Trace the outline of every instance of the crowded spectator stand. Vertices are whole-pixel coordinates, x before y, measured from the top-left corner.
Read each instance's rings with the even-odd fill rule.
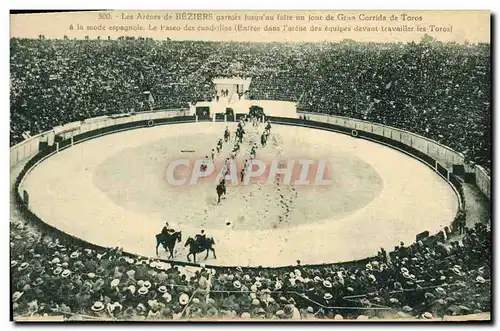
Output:
[[[490,311],[490,228],[478,222],[458,241],[436,245],[432,248],[421,242],[407,247],[402,244],[389,254],[381,251],[378,256],[361,261],[327,265],[305,266],[298,265],[285,268],[258,268],[195,266],[139,257],[122,252],[118,247],[109,249],[73,244],[43,232],[24,222],[12,221],[11,256],[12,299],[14,316],[63,316],[71,320],[106,319],[114,320],[127,319],[240,318],[303,319],[311,318],[354,319],[391,317],[398,318],[430,318]]]
[[[248,92],[250,98],[297,101],[301,110],[347,116],[401,128],[435,140],[464,154],[467,161],[491,168],[490,77],[490,45],[463,45],[432,42],[381,45],[351,43],[293,44],[253,44],[141,40],[83,40],[11,39],[11,145],[21,142],[26,131],[33,135],[63,124],[103,115],[182,107],[215,97],[213,80],[219,77],[253,77]],[[283,268],[260,268],[197,266],[135,256],[116,248],[94,247],[40,227],[26,214],[25,220],[11,219],[11,291],[14,317],[41,316],[62,316],[69,320],[169,320],[201,318],[214,319],[264,318],[269,319],[362,319],[397,318],[430,319],[447,315],[462,315],[491,311],[491,230],[489,224],[478,223],[446,241],[430,239],[407,246],[403,243],[391,251],[360,261],[312,266],[297,265]]]

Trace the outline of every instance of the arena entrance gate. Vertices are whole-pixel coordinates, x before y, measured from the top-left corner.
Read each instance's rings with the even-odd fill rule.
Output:
[[[197,115],[199,120],[210,120],[210,107],[206,106],[202,106],[204,107],[196,107],[196,115]]]

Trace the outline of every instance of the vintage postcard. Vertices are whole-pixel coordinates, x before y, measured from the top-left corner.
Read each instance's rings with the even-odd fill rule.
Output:
[[[296,321],[491,321],[492,304],[491,165],[492,161],[490,11],[146,11],[10,13],[10,172],[11,194],[10,245],[11,317],[13,321]]]

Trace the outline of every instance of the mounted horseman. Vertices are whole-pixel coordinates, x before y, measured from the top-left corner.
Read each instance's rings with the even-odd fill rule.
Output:
[[[215,260],[216,258],[215,249],[212,247],[216,244],[213,238],[207,238],[204,230],[202,229],[200,234],[197,234],[194,239],[190,237],[187,240],[184,246],[189,246],[189,252],[187,256],[188,261],[191,261],[189,257],[191,254],[194,259],[194,263],[196,263],[196,254],[201,253],[206,250],[207,252],[205,259],[206,261],[211,250],[213,254]]]
[[[158,248],[161,243],[165,250],[170,254],[168,258],[174,258],[174,251],[175,243],[178,242],[180,243],[182,240],[182,235],[181,231],[176,232],[172,227],[171,229],[167,221],[161,232],[156,235],[156,255],[158,255]]]
[[[222,179],[218,185],[217,184],[216,190],[218,198],[218,200],[217,204],[220,204],[221,198],[226,195],[226,192],[225,179]]]

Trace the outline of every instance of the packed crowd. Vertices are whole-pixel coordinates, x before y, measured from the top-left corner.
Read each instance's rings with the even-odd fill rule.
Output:
[[[398,44],[375,47],[363,44],[354,44],[345,48],[332,48],[325,52],[317,78],[311,81],[306,92],[301,98],[299,107],[304,110],[328,113],[362,119],[404,129],[428,137],[464,154],[466,161],[471,161],[489,169],[491,165],[491,84],[490,49],[489,45],[465,45],[429,43],[403,45]]]
[[[405,129],[434,139],[464,154],[468,160],[490,168],[490,121],[491,103],[490,45],[464,45],[423,42],[418,44],[371,44],[351,43],[329,44],[227,43],[180,41],[131,40],[45,40],[11,39],[11,144],[19,143],[25,130],[35,134],[61,124],[106,114],[156,109],[188,107],[189,103],[211,99],[216,95],[212,79],[219,77],[253,77],[248,96],[255,99],[273,99],[297,101],[301,110],[328,113],[364,119]]]
[[[215,268],[174,265],[166,262],[129,255],[117,248],[109,249],[90,248],[57,239],[51,234],[42,232],[28,223],[11,220],[11,280],[14,317],[39,316],[63,316],[68,320],[117,319],[151,320],[197,318],[225,318],[307,319],[311,318],[360,319],[388,317],[400,317],[426,319],[448,315],[459,315],[490,311],[491,300],[490,265],[491,254],[490,227],[479,223],[459,241],[445,243],[437,242],[431,238],[406,247],[403,243],[388,254],[382,250],[377,256],[358,263],[329,265],[310,267],[298,265],[290,268]]]
[[[352,43],[336,44],[251,44],[141,40],[41,40],[11,39],[11,145],[20,142],[25,131],[35,134],[61,124],[107,114],[182,107],[199,100],[210,100],[214,95],[213,77],[252,76],[250,96],[255,99],[276,99],[297,101],[301,110],[328,113],[364,119],[398,127],[427,136],[464,153],[469,160],[490,168],[490,45],[462,45],[434,43],[378,45]],[[389,253],[381,252],[378,256],[359,263],[287,268],[211,268],[182,266],[125,254],[118,248],[104,250],[67,243],[26,223],[11,220],[11,281],[14,316],[45,315],[62,315],[70,319],[170,319],[203,317],[299,319],[316,318],[374,318],[386,316],[403,316],[421,318],[491,311],[490,269],[491,253],[490,226],[479,224],[467,230],[461,240],[442,243],[431,239],[420,241],[408,247],[403,244]]]

